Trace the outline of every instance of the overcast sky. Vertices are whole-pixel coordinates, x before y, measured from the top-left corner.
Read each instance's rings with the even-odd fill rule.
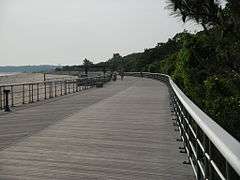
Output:
[[[0,0],[0,65],[58,64],[80,64],[85,57],[95,62],[104,61],[112,57],[112,53],[119,53],[122,55],[126,55],[130,53],[142,51],[146,48],[150,48],[154,46],[159,42],[165,42],[169,37],[173,37],[177,32],[181,32],[185,28],[194,31],[194,25],[184,26],[179,19],[169,16],[170,12],[165,9],[166,5],[166,0]]]

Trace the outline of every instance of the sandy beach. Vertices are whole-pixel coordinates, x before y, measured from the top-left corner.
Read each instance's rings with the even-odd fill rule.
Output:
[[[6,84],[19,83],[43,81],[44,79],[44,74],[40,73],[12,73],[14,74],[6,73],[0,73],[0,85]],[[47,74],[46,76],[46,80],[66,79],[70,79],[74,78],[73,76],[65,75],[61,75]]]
[[[40,73],[20,73],[10,74],[6,73],[1,75],[0,78],[0,104],[2,108],[3,106],[3,98],[4,100],[3,91],[5,89],[12,91],[9,102],[13,103],[12,99],[13,101],[14,99],[14,106],[17,106],[23,104],[23,101],[28,102],[32,101],[31,97],[29,93],[33,91],[33,94],[36,101],[37,91],[37,86],[35,85],[32,87],[28,85],[23,86],[21,85],[17,85],[10,87],[12,86],[7,86],[7,85],[23,83],[36,82],[43,82],[44,80],[44,74]],[[76,79],[76,76],[62,75],[46,74],[46,79],[47,81],[56,80],[67,80]],[[43,83],[39,83],[39,99],[44,99],[44,92],[45,88]],[[54,91],[59,95],[61,94],[61,84],[56,84]],[[47,84],[46,89],[47,96],[50,96],[51,87],[50,89],[51,82],[50,84]],[[23,90],[24,88],[24,92],[23,94]],[[30,89],[33,88],[33,90]]]

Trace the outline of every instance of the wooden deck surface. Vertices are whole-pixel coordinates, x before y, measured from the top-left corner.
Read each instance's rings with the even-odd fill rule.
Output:
[[[173,124],[169,107],[169,100],[167,87],[163,84],[154,80],[128,77],[123,81],[112,82],[99,89],[93,89],[75,94],[57,98],[56,99],[38,103],[18,109],[12,113],[0,115],[0,179],[7,180],[24,179],[22,180],[34,179],[64,179],[68,180],[91,179],[106,179],[149,180],[153,179],[166,180],[190,180],[194,179],[192,170],[190,165],[183,165],[182,162],[187,159],[185,154],[180,154],[178,148],[180,145],[176,140],[178,134],[174,130]]]

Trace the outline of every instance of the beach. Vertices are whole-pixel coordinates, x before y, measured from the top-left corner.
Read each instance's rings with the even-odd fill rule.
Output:
[[[0,78],[0,106],[3,107],[3,100],[4,98],[3,93],[4,89],[6,89],[10,90],[11,94],[9,101],[13,104],[13,99],[14,101],[14,106],[17,106],[22,104],[26,102],[30,102],[34,100],[30,98],[33,98],[29,95],[32,91],[34,96],[36,101],[36,95],[38,92],[39,96],[39,100],[44,99],[45,95],[45,90],[48,97],[49,95],[50,97],[51,87],[53,84],[49,82],[45,86],[43,82],[44,81],[44,74],[42,73],[1,73]],[[66,80],[70,80],[78,78],[76,76],[64,75],[46,74],[46,81],[51,81],[58,80],[56,81]],[[54,86],[55,90],[54,88],[55,93],[60,94],[61,94],[61,84],[57,84],[55,85]],[[19,84],[24,83],[35,83],[37,82],[42,82],[38,84],[38,87],[36,84],[32,86],[28,85],[23,86]],[[18,84],[20,85],[15,85]],[[70,89],[70,84],[69,87]]]
[[[21,73],[15,72],[0,72],[0,77],[5,76],[7,76],[19,74]]]
[[[0,73],[0,85],[8,84],[21,83],[36,82],[45,80],[44,79],[44,74],[42,73]],[[74,76],[64,75],[46,74],[46,80],[51,80],[70,79],[75,78]]]

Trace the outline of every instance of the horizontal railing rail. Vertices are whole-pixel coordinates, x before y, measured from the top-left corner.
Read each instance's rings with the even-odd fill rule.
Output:
[[[47,82],[63,81],[73,81],[79,79],[86,79],[89,77],[84,78],[72,77],[68,77],[66,78],[53,78],[47,79],[44,81],[31,81],[19,83],[10,83],[0,84],[0,87],[7,86],[14,86],[21,85],[25,84],[23,85],[33,84]],[[96,77],[98,77],[97,75]]]
[[[61,80],[59,79],[43,81],[32,82],[22,83],[6,84],[0,85],[0,108],[1,110],[6,109],[4,110],[9,109],[8,106],[11,107],[19,106],[20,105],[34,102],[59,96],[67,95],[68,94],[77,92],[88,89],[94,86],[99,82],[104,83],[110,81],[110,75],[105,75],[107,76],[101,76],[81,78],[65,79]]]
[[[196,179],[203,180],[219,180],[236,180],[240,179],[240,143],[213,120],[188,98],[173,81],[170,76],[163,74],[156,73],[136,72],[129,72],[125,75],[132,76],[150,78],[162,81],[168,85],[170,94],[170,100],[172,111],[174,114],[174,118],[173,118],[176,122],[173,124],[178,128],[175,130],[180,132],[180,136],[181,138],[177,141],[182,141],[184,147],[179,147],[181,153],[187,153],[189,161],[187,164],[191,164],[196,177]]]

